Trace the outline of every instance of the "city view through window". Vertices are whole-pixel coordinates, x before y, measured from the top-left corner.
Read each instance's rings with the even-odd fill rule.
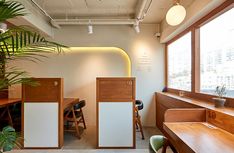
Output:
[[[178,89],[182,90],[191,91],[191,32],[189,32],[177,40],[172,43],[168,45],[168,86],[169,88]]]
[[[214,94],[216,86],[221,85],[225,85],[227,89],[227,96],[234,97],[234,7],[228,11],[206,24],[200,28],[200,64],[201,62],[200,69],[200,92]]]

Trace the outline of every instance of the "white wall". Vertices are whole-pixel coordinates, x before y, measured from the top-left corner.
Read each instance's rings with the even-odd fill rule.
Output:
[[[44,59],[42,63],[37,63],[26,62],[18,61],[13,63],[16,65],[20,65],[20,67],[30,73],[34,77],[59,77],[64,78],[64,97],[78,97],[81,99],[85,99],[87,104],[84,109],[85,118],[88,125],[95,125],[96,121],[96,77],[107,76],[128,76],[128,62],[125,56],[116,50],[111,48],[104,51],[97,48],[90,50],[75,48],[70,48],[72,49],[61,55],[50,55],[48,59]],[[21,95],[20,92],[15,92],[15,90],[19,90],[20,86],[10,89],[11,97],[18,97]]]
[[[162,90],[164,83],[164,45],[159,43],[159,40],[154,35],[157,29],[156,25],[141,25],[141,30],[140,34],[136,34],[132,27],[128,26],[94,26],[94,34],[88,35],[86,26],[65,26],[55,31],[55,35],[54,40],[69,46],[76,47],[118,47],[123,49],[130,57],[132,64],[132,76],[136,76],[137,94],[136,92],[137,99],[143,100],[145,107],[141,113],[144,126],[155,126],[155,109],[154,92]],[[100,58],[99,62],[103,61],[105,63],[97,64],[90,58],[83,56],[76,55],[58,57],[62,59],[58,61],[53,59],[49,59],[51,64],[41,63],[38,65],[38,69],[33,68],[32,64],[26,64],[27,67],[33,75],[43,77],[61,77],[65,77],[65,89],[66,96],[75,96],[76,94],[82,98],[86,99],[90,103],[94,103],[95,99],[92,98],[96,93],[88,82],[93,79],[94,74],[111,75],[121,75],[124,73],[119,70],[115,70],[116,66],[110,65],[106,63],[106,59],[110,58],[111,62],[110,64],[116,64],[121,63],[117,60],[114,60],[109,57]],[[69,69],[73,70],[77,68],[71,67],[70,62],[75,62],[76,57],[79,64],[83,65],[87,64],[94,69],[91,70],[87,67],[84,66],[81,72],[75,71],[70,73]],[[78,73],[82,73],[88,77],[79,80],[79,78],[74,78]],[[87,124],[93,124],[91,113],[87,113],[86,115],[89,119]],[[99,67],[105,67],[111,66],[105,71]],[[69,79],[75,80],[73,83],[66,81]],[[95,110],[94,106],[89,106],[91,110]],[[71,85],[71,88],[66,87]],[[77,88],[82,87],[84,88],[77,89]],[[112,70],[108,69],[112,67]]]

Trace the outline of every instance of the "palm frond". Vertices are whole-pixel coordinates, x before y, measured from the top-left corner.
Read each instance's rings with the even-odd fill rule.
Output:
[[[32,32],[31,28],[29,28],[25,26],[20,26],[22,27],[15,27],[10,29],[6,32],[4,34],[0,35],[0,52],[6,56],[6,59],[13,59],[11,58],[13,55],[14,59],[19,56],[20,58],[24,57],[28,59],[31,57],[31,61],[33,59],[40,59],[35,56],[46,57],[39,53],[51,53],[55,52],[58,53],[62,52],[65,47],[66,49],[66,46],[59,44],[55,42],[46,40],[45,37],[41,36],[38,32]]]
[[[9,70],[4,73],[4,77],[1,77],[0,80],[0,91],[6,89],[7,89],[7,87],[17,84],[26,84],[32,86],[37,86],[38,84],[38,82],[34,81],[32,78],[28,77],[28,73],[25,71],[20,70],[14,67],[10,68],[7,69]]]
[[[25,12],[25,8],[24,7],[21,3],[16,1],[12,1],[0,0],[0,22],[4,22],[8,19],[13,18],[18,16],[22,16],[26,14]]]
[[[7,68],[6,70],[7,63],[12,60],[28,60],[34,62],[41,61],[41,59],[48,57],[43,53],[61,53],[66,46],[60,44],[52,41],[49,41],[38,32],[36,30],[26,26],[14,26],[16,27],[11,27],[5,32],[0,34],[0,91],[7,89],[7,87],[11,86],[15,84],[20,84],[37,85],[28,75],[25,71],[20,70],[12,68],[11,69]],[[8,19],[13,18],[19,16],[25,16],[25,8],[20,2],[16,2],[11,0],[0,0],[0,22],[4,22]]]

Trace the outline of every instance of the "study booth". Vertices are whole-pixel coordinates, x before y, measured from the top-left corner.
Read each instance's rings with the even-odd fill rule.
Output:
[[[62,78],[34,78],[34,80],[38,82],[39,86],[33,86],[23,85],[22,90],[22,137],[25,139],[24,144],[24,148],[36,149],[39,148],[59,148],[63,147],[64,141],[64,113],[66,109],[73,109],[74,104],[79,101],[79,97],[64,98],[63,91],[63,87],[64,83]],[[129,77],[125,77],[111,78],[105,77],[103,78],[97,78],[96,83],[97,100],[96,98],[97,120],[97,135],[96,148],[135,148],[135,78]]]

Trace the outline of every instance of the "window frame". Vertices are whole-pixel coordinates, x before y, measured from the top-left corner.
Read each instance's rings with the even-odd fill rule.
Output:
[[[165,84],[167,88],[167,91],[172,93],[179,94],[180,91],[184,91],[185,95],[189,97],[207,101],[212,101],[212,98],[217,96],[206,93],[201,93],[200,90],[200,38],[200,27],[211,21],[226,12],[234,7],[234,2],[231,0],[227,0],[219,6],[213,10],[196,22],[180,33],[166,43],[165,48]],[[187,91],[178,89],[168,88],[168,45],[169,45],[183,36],[189,32],[191,32],[191,91]],[[231,97],[225,97],[227,100],[227,106],[234,107],[234,97],[230,98]]]

